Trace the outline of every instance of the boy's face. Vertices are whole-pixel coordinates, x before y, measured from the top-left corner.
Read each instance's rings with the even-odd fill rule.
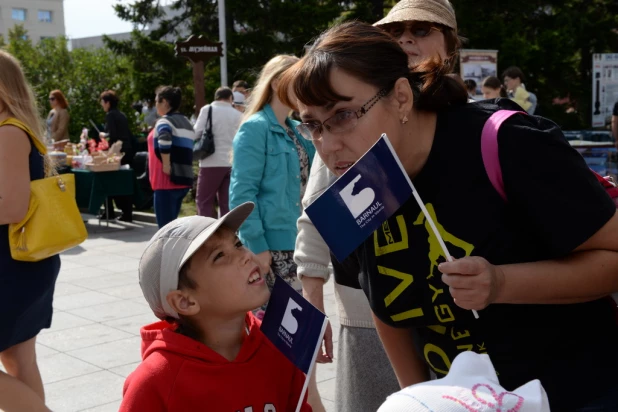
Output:
[[[264,277],[260,272],[258,261],[253,253],[246,249],[232,230],[226,227],[222,227],[195,253],[189,262],[190,266],[187,274],[191,282],[195,285],[194,289],[185,290],[199,306],[199,312],[208,314],[208,316],[220,316],[225,317],[243,313],[257,308],[264,304],[269,298],[269,293]]]

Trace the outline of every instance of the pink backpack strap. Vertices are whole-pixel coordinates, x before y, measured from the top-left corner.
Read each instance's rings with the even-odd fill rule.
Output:
[[[481,147],[482,157],[486,172],[493,187],[498,192],[505,202],[508,201],[504,187],[502,172],[500,164],[498,148],[498,131],[502,123],[516,113],[525,113],[520,111],[500,110],[491,115],[483,127],[481,139]]]

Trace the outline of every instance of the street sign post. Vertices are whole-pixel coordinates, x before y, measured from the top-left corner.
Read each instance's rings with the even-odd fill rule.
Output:
[[[195,115],[197,116],[200,110],[205,104],[204,63],[213,58],[223,56],[223,47],[222,43],[213,42],[201,36],[191,35],[187,40],[175,42],[175,51],[177,57],[184,57],[191,61],[193,70],[193,74],[195,97]]]

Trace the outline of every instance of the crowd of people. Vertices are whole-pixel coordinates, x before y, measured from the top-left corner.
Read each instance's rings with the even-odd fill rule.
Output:
[[[323,312],[325,283],[333,276],[340,324],[336,355],[332,327],[328,326],[316,360],[319,365],[336,361],[336,411],[351,411],[618,411],[618,310],[610,295],[618,290],[618,216],[616,206],[553,121],[534,115],[538,98],[525,87],[523,70],[510,66],[501,78],[486,77],[480,86],[485,100],[473,101],[477,84],[464,83],[453,71],[461,44],[454,11],[448,0],[400,0],[383,19],[373,24],[350,22],[337,24],[319,36],[303,56],[278,55],[266,62],[253,88],[243,80],[216,90],[213,101],[202,108],[193,122],[180,112],[182,97],[179,87],[160,86],[142,113],[148,128],[148,169],[159,230],[147,245],[139,265],[139,283],[148,304],[160,321],[141,328],[143,363],[126,379],[121,411],[181,411],[200,405],[215,411],[295,411],[306,378],[311,381],[300,411],[324,411],[314,375],[305,378],[261,333],[260,325],[276,275],[282,278]],[[48,95],[51,109],[45,125],[39,118],[34,96],[16,59],[0,50],[0,310],[5,316],[0,331],[0,358],[7,372],[0,372],[0,409],[11,411],[45,411],[45,395],[35,356],[36,335],[51,324],[54,286],[61,266],[58,256],[34,263],[16,261],[10,255],[7,230],[27,214],[30,182],[52,173],[44,138],[59,141],[68,138],[68,101],[58,89]],[[304,209],[358,160],[386,132],[403,168],[423,198],[429,217],[412,198],[343,261],[335,259]],[[130,164],[138,148],[114,90],[99,95],[107,123],[99,138],[123,143],[123,163]],[[498,161],[502,171],[504,193],[498,192],[487,174],[480,148],[482,131],[490,116],[501,110],[517,111],[497,130]],[[182,202],[195,183],[194,161],[199,159],[196,198],[198,216],[179,218]],[[195,142],[212,137],[215,152],[195,160]],[[456,259],[448,261],[429,225],[430,216]],[[131,198],[114,198],[124,221],[131,221]]]

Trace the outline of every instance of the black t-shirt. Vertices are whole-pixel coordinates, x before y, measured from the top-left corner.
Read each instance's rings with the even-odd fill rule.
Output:
[[[610,299],[570,305],[530,305],[494,304],[479,312],[480,319],[455,305],[437,267],[446,257],[415,200],[411,198],[345,261],[340,264],[333,258],[337,283],[363,289],[376,316],[389,325],[413,329],[418,352],[438,376],[446,374],[455,356],[466,349],[489,354],[503,386],[511,390],[533,379],[540,379],[548,393],[553,410],[565,411],[591,400],[611,387],[618,388],[618,331]],[[554,259],[568,254],[598,231],[616,212],[615,205],[596,180],[577,151],[571,148],[557,125],[546,119],[517,113],[503,124],[498,132],[499,154],[508,203],[504,202],[489,181],[482,161],[480,138],[483,125],[496,109],[521,110],[508,99],[471,103],[438,113],[436,134],[428,160],[413,182],[428,211],[432,216],[450,252],[454,257],[481,256],[496,265]]]
[[[616,102],[613,109],[613,116],[618,116],[618,102]]]
[[[130,152],[133,150],[132,139],[132,134],[130,130],[128,120],[125,114],[116,109],[110,109],[106,115],[106,132],[109,133],[109,143],[112,145],[119,140],[123,142],[122,151],[125,152]]]

